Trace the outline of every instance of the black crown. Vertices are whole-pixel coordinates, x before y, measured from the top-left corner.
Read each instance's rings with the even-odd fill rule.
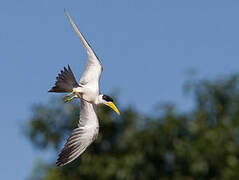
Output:
[[[109,102],[113,102],[113,99],[109,96],[105,95],[104,94],[102,98],[106,101]]]

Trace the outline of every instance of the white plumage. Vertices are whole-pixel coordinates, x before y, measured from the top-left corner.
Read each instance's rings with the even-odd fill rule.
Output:
[[[103,70],[101,63],[98,58],[73,21],[68,13],[65,9],[65,12],[70,22],[77,34],[85,48],[87,52],[88,56],[87,64],[79,83],[75,79],[74,75],[70,67],[66,68],[60,73],[56,79],[55,86],[48,92],[58,92],[56,93],[72,92],[64,97],[66,98],[72,95],[74,95],[70,98],[65,100],[65,102],[72,100],[74,98],[81,98],[81,108],[79,122],[77,128],[73,130],[58,158],[57,163],[58,166],[62,166],[67,164],[71,162],[84,152],[87,147],[94,141],[98,134],[99,129],[99,125],[98,118],[96,112],[96,105],[104,104],[110,107],[119,114],[120,114],[118,110],[114,104],[112,98],[106,95],[100,94],[99,87],[99,81],[101,74]]]
[[[99,128],[98,117],[97,117],[94,105],[91,104],[83,100],[81,100],[81,106],[80,117],[78,125],[78,128],[74,129],[67,141],[61,153],[60,154],[56,164],[59,166],[62,166],[69,163],[75,159],[82,153],[83,153],[88,146],[94,141],[98,134]]]
[[[86,67],[80,79],[80,86],[82,87],[78,87],[74,89],[72,89],[76,92],[81,93],[83,97],[82,98],[89,102],[97,104],[98,99],[95,97],[98,97],[99,93],[99,81],[103,68],[100,61],[88,43],[75,24],[71,18],[68,12],[65,9],[65,12],[69,20],[78,36],[82,42],[87,52],[88,56]]]

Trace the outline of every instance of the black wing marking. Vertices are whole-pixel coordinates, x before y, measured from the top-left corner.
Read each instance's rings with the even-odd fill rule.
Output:
[[[56,78],[56,81],[54,87],[53,87],[47,92],[55,92],[60,93],[67,92],[71,92],[73,88],[81,86],[77,83],[77,82],[71,69],[69,65],[68,66],[68,70],[65,66],[64,68],[65,69],[61,71]]]

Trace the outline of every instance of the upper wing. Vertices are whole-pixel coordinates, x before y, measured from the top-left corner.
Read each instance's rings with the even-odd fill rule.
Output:
[[[94,141],[98,134],[99,125],[98,124],[98,119],[96,114],[94,105],[91,104],[83,100],[81,100],[81,106],[80,117],[79,121],[78,128],[74,129],[67,141],[56,162],[57,166],[63,166],[69,163],[75,159],[81,154],[82,154],[89,145]]]
[[[103,68],[100,61],[94,52],[89,44],[79,30],[71,18],[69,14],[65,8],[65,12],[70,22],[77,34],[84,46],[87,51],[88,56],[88,60],[87,63],[86,68],[80,80],[81,85],[82,84],[85,84],[93,82],[94,83],[98,83],[100,76],[103,70]]]

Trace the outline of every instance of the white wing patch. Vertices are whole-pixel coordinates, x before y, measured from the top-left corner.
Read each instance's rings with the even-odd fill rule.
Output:
[[[79,121],[78,128],[74,129],[67,141],[56,162],[57,166],[63,166],[71,162],[84,152],[87,147],[95,140],[98,134],[99,127],[98,123],[98,119],[93,105],[83,100],[81,100],[81,106],[80,117]]]
[[[89,84],[93,83],[97,83],[98,85],[100,77],[103,70],[103,68],[100,61],[96,55],[87,41],[77,27],[71,18],[68,12],[65,9],[65,12],[69,20],[77,35],[80,39],[86,50],[88,55],[88,59],[86,67],[84,72],[80,80],[80,83],[84,85],[89,83]]]

